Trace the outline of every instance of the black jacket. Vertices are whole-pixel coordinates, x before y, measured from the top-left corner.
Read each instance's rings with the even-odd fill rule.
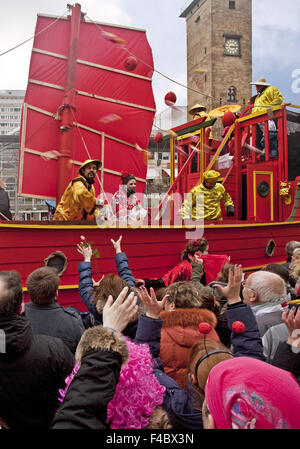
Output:
[[[30,303],[25,304],[25,315],[31,323],[31,327],[34,334],[41,334],[59,338],[66,344],[73,353],[75,353],[76,348],[82,334],[85,330],[80,315],[78,315],[73,311],[63,307],[56,302],[45,305],[41,305],[30,302]]]
[[[0,188],[0,211],[4,216],[10,220],[12,219],[12,216],[10,210],[10,203],[8,194],[1,186]],[[0,215],[0,220],[5,220],[5,218]]]
[[[74,358],[71,352],[61,340],[43,335],[33,335],[29,320],[23,316],[15,314],[8,317],[0,317],[0,328],[3,339],[0,356],[0,415],[11,429],[48,429],[58,404],[58,389],[63,388],[65,384],[64,379],[71,373],[74,363]]]
[[[86,330],[78,346],[76,358],[78,357],[80,364],[80,368],[70,384],[63,402],[56,414],[51,426],[52,429],[102,429],[109,428],[106,423],[107,415],[107,407],[114,395],[122,364],[128,360],[128,350],[126,344],[121,335],[107,328],[100,326],[96,326]]]

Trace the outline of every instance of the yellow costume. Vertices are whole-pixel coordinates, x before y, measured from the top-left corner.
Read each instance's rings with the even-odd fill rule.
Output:
[[[94,161],[88,160],[79,168],[79,177],[72,180],[66,188],[56,209],[53,220],[67,221],[78,220],[94,220],[98,214],[98,210],[96,207],[96,196],[94,186],[88,183],[82,175],[81,170],[84,166]]]
[[[202,219],[211,220],[222,220],[221,208],[220,203],[222,202],[226,208],[229,206],[233,206],[233,202],[230,196],[226,191],[222,184],[218,183],[211,189],[206,188],[202,182],[201,184],[193,188],[190,192],[191,196],[183,203],[182,210],[182,218],[196,220]],[[212,170],[204,173],[204,179],[212,179],[217,173],[220,177],[219,173]],[[203,203],[200,199],[203,194]],[[207,178],[207,174],[209,174]]]
[[[266,113],[266,109],[262,106],[268,107],[273,106],[278,106],[282,104],[284,99],[284,98],[278,88],[277,88],[273,86],[269,86],[264,90],[260,93],[259,92],[257,96],[254,103],[253,113],[262,112]]]

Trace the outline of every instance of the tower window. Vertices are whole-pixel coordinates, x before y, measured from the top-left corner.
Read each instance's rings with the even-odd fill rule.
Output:
[[[237,90],[234,86],[230,86],[228,89],[227,94],[227,101],[230,103],[235,103],[237,101],[236,98]]]
[[[236,9],[236,4],[235,3],[237,2],[233,1],[230,0],[229,3],[229,9]]]

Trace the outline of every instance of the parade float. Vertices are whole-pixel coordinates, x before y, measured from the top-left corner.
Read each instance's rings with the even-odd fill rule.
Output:
[[[26,279],[31,271],[51,261],[62,260],[59,300],[62,304],[82,307],[78,292],[78,264],[82,259],[76,249],[82,235],[98,250],[99,258],[93,258],[93,273],[96,280],[106,273],[115,272],[114,251],[110,238],[116,240],[123,235],[122,246],[128,257],[135,278],[151,278],[160,277],[179,262],[180,255],[188,239],[204,236],[208,240],[210,253],[229,255],[232,263],[241,263],[245,271],[254,271],[269,263],[285,262],[285,243],[291,240],[300,240],[300,158],[300,115],[285,104],[253,115],[249,107],[243,111],[225,133],[223,140],[209,142],[209,129],[216,119],[206,121],[202,118],[183,124],[164,133],[170,144],[171,187],[159,205],[149,210],[148,221],[136,226],[122,225],[118,222],[103,227],[96,222],[35,222],[1,221],[0,226],[0,270],[17,270],[21,275],[25,291]],[[102,195],[107,203],[120,184],[120,173],[125,170],[137,178],[137,193],[143,194],[146,182],[149,140],[156,109],[152,89],[153,62],[152,53],[144,30],[92,21],[83,14],[79,4],[75,4],[66,18],[38,14],[22,118],[20,139],[18,195],[58,202],[70,179],[77,176],[80,165],[87,159],[99,159],[102,164],[95,186],[97,194]],[[185,194],[202,181],[203,172],[209,168],[220,171],[222,182],[235,204],[235,217],[212,222],[182,222],[180,208]],[[276,120],[278,127],[278,158],[270,159],[268,125],[269,119]],[[256,126],[263,122],[265,131],[265,154],[263,159],[256,145]],[[222,111],[230,110],[230,105]]]

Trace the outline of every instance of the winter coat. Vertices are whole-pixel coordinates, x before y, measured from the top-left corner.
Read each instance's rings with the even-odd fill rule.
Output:
[[[95,318],[95,325],[100,325],[103,323],[102,318],[102,313],[99,313],[96,307],[92,302],[94,290],[92,278],[92,266],[90,262],[80,262],[78,266],[79,276],[79,290],[80,296],[83,302],[88,310]],[[127,263],[127,269],[126,266],[126,260],[128,264],[128,261],[125,253],[118,253],[115,258],[119,275],[122,274],[124,280],[131,285],[135,285],[135,280],[131,273]],[[123,334],[130,337],[130,338],[134,338],[136,332],[137,324],[137,320],[129,323],[124,330]]]
[[[121,367],[128,359],[128,351],[125,340],[121,338],[119,333],[107,328],[101,326],[97,326],[86,330],[85,337],[79,344],[77,349],[76,358],[81,365],[79,370],[69,386],[62,404],[58,410],[51,425],[51,429],[104,429],[108,428],[106,423],[107,415],[107,407],[114,395],[119,378]]]
[[[122,253],[117,253],[115,256],[115,262],[117,267],[118,275],[124,280],[132,287],[136,287],[136,281],[134,277],[130,268],[129,269],[128,259],[125,253],[121,252]]]
[[[232,324],[236,321],[241,321],[245,326],[245,331],[240,334],[232,332],[231,337],[231,342],[233,350],[233,355],[236,357],[250,357],[265,361],[263,350],[262,340],[258,328],[257,323],[251,308],[246,304],[242,302],[227,306],[226,314],[227,318],[227,324],[230,329],[232,328]]]
[[[265,333],[262,338],[263,345],[265,357],[267,362],[272,364],[274,356],[276,352],[277,348],[281,342],[286,342],[289,336],[289,333],[285,323],[280,323],[269,328]]]
[[[278,344],[272,363],[273,365],[290,372],[295,376],[300,386],[300,353],[299,349],[295,351],[295,348],[283,341]]]
[[[188,394],[170,377],[165,373],[161,362],[159,358],[161,330],[163,322],[161,318],[153,319],[144,315],[140,315],[135,340],[137,343],[148,344],[154,361],[154,373],[157,379],[166,389],[164,397],[163,407],[167,412],[173,428],[190,429],[200,429],[203,427],[201,411],[193,409]]]
[[[163,364],[166,374],[176,381],[181,388],[185,390],[185,381],[187,373],[187,367],[190,351],[194,344],[203,339],[203,334],[199,333],[198,329],[198,325],[204,321],[209,323],[211,327],[211,331],[205,337],[212,340],[220,341],[219,337],[215,330],[217,322],[216,316],[210,310],[193,308],[191,309],[178,309],[171,312],[164,311],[160,313],[163,321],[163,325],[161,335],[161,339],[160,358]]]
[[[74,179],[68,184],[56,209],[53,220],[59,220],[63,221],[74,220],[94,220],[98,212],[96,208],[96,200],[95,189],[93,185],[87,183],[84,177],[79,177]]]
[[[0,211],[7,219],[12,220],[12,216],[10,210],[10,202],[9,197],[7,191],[0,187]],[[0,214],[0,220],[3,221],[6,219]]]
[[[220,203],[223,202],[225,209],[229,206],[233,206],[233,202],[230,196],[226,191],[222,184],[218,183],[211,189],[207,189],[202,183],[193,188],[190,192],[192,198],[188,198],[183,204],[182,209],[182,219],[202,220],[200,219],[209,220],[222,220],[222,216]],[[203,194],[203,202],[200,200]]]
[[[278,301],[276,302],[268,302],[251,307],[252,311],[255,316],[261,336],[263,337],[267,330],[273,326],[282,323],[282,315],[283,309],[281,305],[282,301]]]
[[[5,337],[5,352],[0,354],[0,415],[11,429],[47,429],[52,421],[55,411],[59,404],[58,399],[58,389],[64,387],[66,377],[71,373],[74,363],[73,355],[64,343],[59,339],[43,335],[33,335],[30,322],[26,317],[15,314],[8,317],[0,317],[0,329]]]
[[[59,338],[68,346],[72,353],[75,353],[76,348],[81,336],[85,329],[83,325],[81,317],[73,311],[63,307],[56,302],[42,305],[31,302],[26,304],[25,305],[25,314],[31,323],[31,327],[34,334],[42,334]]]

